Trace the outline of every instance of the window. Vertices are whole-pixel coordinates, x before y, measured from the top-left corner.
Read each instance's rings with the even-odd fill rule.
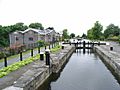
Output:
[[[33,41],[33,37],[29,37],[29,41]]]
[[[20,39],[17,37],[15,37],[16,41],[18,41]]]

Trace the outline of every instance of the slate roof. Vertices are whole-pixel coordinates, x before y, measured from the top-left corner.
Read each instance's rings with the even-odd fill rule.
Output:
[[[14,34],[17,33],[25,33],[31,30],[32,31],[36,32],[41,35],[49,34],[54,31],[56,30],[47,29],[43,30],[42,30],[30,28],[29,28],[24,31],[19,31],[13,32]]]

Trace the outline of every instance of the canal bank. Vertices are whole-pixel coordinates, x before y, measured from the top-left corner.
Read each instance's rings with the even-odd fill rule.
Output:
[[[51,63],[50,67],[46,65],[45,66],[45,61],[39,61],[39,60],[35,62],[32,64],[31,64],[30,68],[27,69],[25,73],[24,73],[17,79],[16,80],[12,85],[12,86],[9,87],[3,90],[35,90],[41,85],[42,85],[45,80],[53,73],[58,73],[63,65],[68,59],[74,51],[75,49],[75,47],[71,46],[67,45],[69,46],[64,46],[64,49],[63,49],[56,53],[51,53],[50,55]],[[10,75],[9,77],[5,76],[5,77],[10,78]],[[16,74],[17,76],[17,73]]]
[[[50,77],[42,86],[37,89],[38,90],[120,90],[120,86],[116,79],[114,77],[111,73],[106,67],[97,54],[93,52],[90,50],[85,50],[85,54],[82,49],[78,49],[79,50],[75,50],[77,51],[73,53],[68,62],[62,70],[58,73],[57,74],[53,74],[54,76],[55,77]]]
[[[110,51],[112,50],[107,50],[103,48],[105,46],[99,47],[101,46],[96,46],[95,45],[94,50],[102,59],[101,59],[106,65],[117,79],[120,84],[120,54],[119,56],[118,52]]]

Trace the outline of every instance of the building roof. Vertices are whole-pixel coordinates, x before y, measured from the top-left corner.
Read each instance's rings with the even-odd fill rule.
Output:
[[[18,31],[12,32],[15,34],[20,33],[24,34],[23,33],[29,32],[27,31],[32,31],[36,32],[41,35],[44,35],[49,34],[54,31],[56,33],[54,29],[50,29],[48,28],[44,30],[37,29],[29,28],[24,31]]]

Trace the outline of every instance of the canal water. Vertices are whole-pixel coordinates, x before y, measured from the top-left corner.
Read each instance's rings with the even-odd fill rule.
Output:
[[[88,51],[86,53],[80,50],[78,50],[74,53],[73,53],[68,62],[60,72],[61,73],[51,75],[51,77],[37,90],[120,90],[120,86],[116,79],[115,78],[111,73],[100,59],[95,53],[92,53]]]

